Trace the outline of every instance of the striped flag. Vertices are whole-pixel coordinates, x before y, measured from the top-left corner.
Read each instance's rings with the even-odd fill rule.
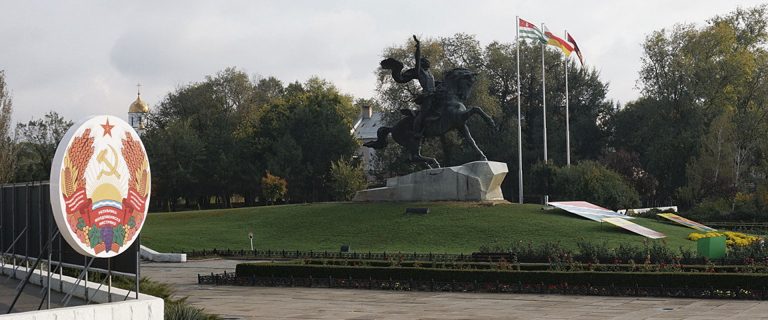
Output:
[[[545,35],[548,39],[547,44],[557,47],[562,50],[566,57],[569,57],[574,48],[564,40],[561,38],[556,36],[552,33],[544,26]]]
[[[568,32],[567,36],[568,42],[570,42],[573,46],[573,48],[577,55],[579,59],[582,66],[583,66],[584,62],[582,54],[577,44],[571,35]]]
[[[519,34],[521,38],[525,38],[534,40],[540,42],[540,44],[546,44],[547,40],[543,33],[533,24],[523,19],[519,19]]]

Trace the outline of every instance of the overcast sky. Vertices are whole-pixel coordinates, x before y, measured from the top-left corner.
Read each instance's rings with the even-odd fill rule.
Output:
[[[161,1],[0,1],[0,70],[4,70],[13,97],[15,121],[29,121],[53,109],[72,121],[93,114],[112,114],[127,118],[127,109],[136,96],[136,83],[142,83],[142,98],[152,106],[177,87],[200,80],[232,65],[253,76],[274,76],[286,83],[318,76],[334,83],[342,92],[365,98],[374,96],[375,81],[374,73],[385,47],[404,43],[412,34],[436,38],[462,32],[476,35],[483,46],[492,41],[514,42],[516,15],[537,24],[544,22],[552,32],[561,33],[566,28],[579,43],[588,65],[597,69],[603,81],[609,83],[609,98],[625,103],[637,98],[636,82],[644,38],[653,31],[683,23],[702,25],[712,16],[728,14],[739,6],[751,7],[762,3],[754,0],[606,1],[445,1]]]

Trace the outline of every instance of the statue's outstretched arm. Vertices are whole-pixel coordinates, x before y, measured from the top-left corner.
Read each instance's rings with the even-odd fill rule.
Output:
[[[415,61],[415,68],[417,71],[417,75],[421,68],[421,59],[420,46],[420,42],[417,38],[416,35],[413,35],[413,38],[416,44],[415,47],[415,51],[414,55]]]

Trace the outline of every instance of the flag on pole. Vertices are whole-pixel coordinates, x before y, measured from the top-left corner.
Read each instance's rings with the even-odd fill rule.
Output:
[[[547,38],[547,44],[557,47],[562,50],[566,57],[569,57],[574,48],[564,40],[561,38],[556,36],[547,29],[549,28],[544,27],[545,35]]]
[[[568,32],[567,36],[567,40],[573,45],[573,48],[577,55],[579,59],[582,66],[583,66],[584,62],[583,61],[583,57],[581,52],[576,42],[570,34]]]
[[[540,42],[540,44],[546,44],[547,40],[543,33],[533,24],[523,19],[519,19],[519,37],[524,38],[531,39]]]

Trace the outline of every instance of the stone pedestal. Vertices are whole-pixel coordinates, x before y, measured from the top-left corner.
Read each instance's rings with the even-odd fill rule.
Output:
[[[353,201],[468,201],[503,200],[503,195],[500,186],[508,171],[506,163],[487,161],[476,161],[459,166],[424,170],[403,176],[389,178],[385,187],[357,191]]]

